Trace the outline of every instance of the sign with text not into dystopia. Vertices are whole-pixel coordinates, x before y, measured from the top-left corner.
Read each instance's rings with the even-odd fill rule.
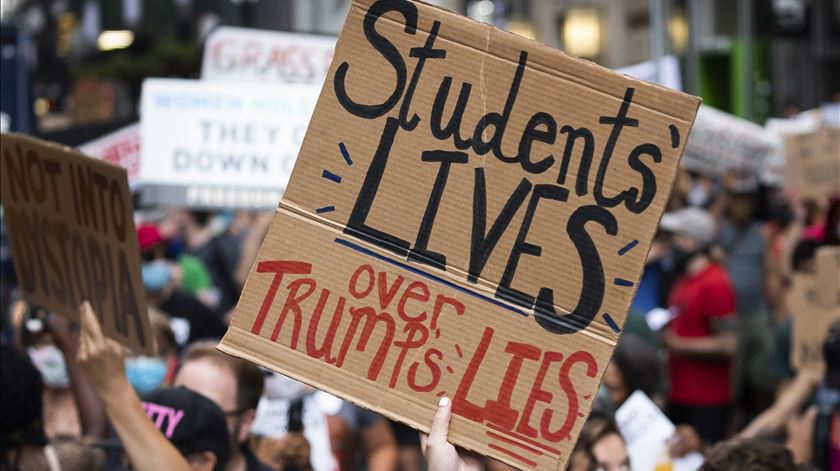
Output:
[[[523,38],[427,5],[409,1],[353,2],[291,178],[220,349],[288,375],[422,430],[427,430],[441,395],[454,400],[450,441],[522,468],[562,469],[586,417],[627,312],[651,241],[668,196],[700,99],[629,78]]]
[[[3,206],[3,222],[8,230],[16,274],[24,297],[28,302],[66,316],[79,323],[78,307],[82,301],[89,301],[100,319],[104,334],[120,342],[138,354],[155,354],[154,341],[149,322],[140,270],[140,258],[133,217],[133,206],[125,169],[84,155],[72,149],[19,134],[3,134],[0,138],[0,200]]]

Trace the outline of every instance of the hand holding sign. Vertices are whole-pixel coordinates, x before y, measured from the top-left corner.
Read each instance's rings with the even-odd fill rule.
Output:
[[[421,447],[426,460],[429,471],[478,471],[483,469],[481,457],[467,451],[458,449],[448,442],[449,426],[452,415],[452,404],[448,397],[444,397],[439,400],[438,408],[432,421],[429,435],[421,434]]]

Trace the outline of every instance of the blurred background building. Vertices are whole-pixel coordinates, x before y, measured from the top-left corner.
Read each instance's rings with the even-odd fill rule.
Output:
[[[614,69],[644,63],[651,78],[702,97],[706,104],[761,123],[768,117],[784,115],[837,99],[840,88],[840,0],[439,0],[434,3],[559,48]],[[136,120],[141,81],[148,77],[198,77],[203,39],[217,25],[337,35],[349,6],[349,0],[1,0],[0,9],[2,28],[0,87],[2,91],[2,129],[26,131],[74,145]]]

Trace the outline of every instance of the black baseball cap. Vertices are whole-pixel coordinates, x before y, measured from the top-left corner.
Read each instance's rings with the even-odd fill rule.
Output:
[[[206,451],[214,452],[219,463],[226,463],[229,457],[229,433],[224,413],[213,401],[198,393],[184,388],[161,388],[146,394],[142,399],[142,405],[155,425],[178,450],[184,456]]]
[[[229,436],[226,419],[223,412],[213,401],[193,391],[181,387],[157,389],[142,397],[142,406],[156,427],[176,448],[185,457],[208,450],[216,455],[217,463],[216,469],[222,469],[229,457]],[[115,437],[93,443],[94,446],[108,450],[123,450],[123,446],[119,439]]]

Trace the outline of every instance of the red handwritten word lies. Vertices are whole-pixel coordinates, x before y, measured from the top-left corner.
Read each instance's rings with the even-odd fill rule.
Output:
[[[358,264],[348,278],[345,292],[337,293],[319,285],[310,262],[267,260],[257,263],[256,272],[271,277],[259,310],[250,327],[251,334],[262,336],[340,369],[347,369],[350,357],[363,367],[366,380],[386,382],[389,389],[406,388],[417,393],[453,396],[453,413],[467,419],[510,434],[530,444],[534,439],[555,442],[570,439],[582,407],[573,380],[577,373],[594,379],[599,370],[595,357],[584,350],[567,353],[543,350],[527,342],[495,338],[493,327],[486,327],[471,350],[469,336],[443,335],[441,326],[453,324],[440,319],[481,314],[468,312],[465,304],[436,285],[384,270],[377,270],[370,264]],[[475,383],[494,381],[498,386],[488,392],[476,394]],[[486,362],[490,349],[500,350],[506,364]],[[538,374],[520,375],[524,368],[534,370]],[[459,372],[449,364],[462,364]],[[532,378],[525,385],[520,377]],[[463,345],[451,339],[464,338]],[[514,391],[526,391],[517,397]]]

